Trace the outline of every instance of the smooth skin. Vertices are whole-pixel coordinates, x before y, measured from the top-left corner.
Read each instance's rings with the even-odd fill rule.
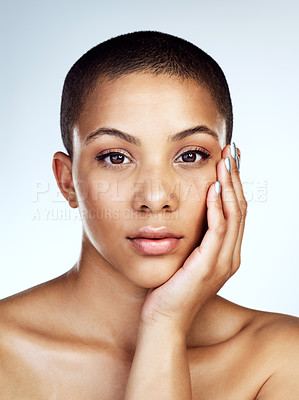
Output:
[[[242,307],[218,296],[217,292],[238,269],[241,261],[241,246],[246,214],[246,205],[236,161],[231,155],[230,145],[224,146],[225,124],[205,89],[190,81],[181,81],[174,77],[131,74],[113,81],[99,83],[79,120],[74,132],[74,162],[63,152],[54,153],[53,170],[61,192],[73,208],[79,207],[83,225],[81,252],[75,266],[62,276],[0,302],[0,398],[11,400],[153,399],[190,400],[293,400],[298,399],[298,346],[299,326],[297,317],[263,312]],[[144,256],[129,245],[127,237],[146,224],[155,227],[166,225],[183,237],[175,250],[163,256]],[[109,127],[133,135],[143,143],[139,146],[112,135],[102,135],[86,143],[87,137],[102,127]],[[169,135],[196,126],[207,126],[215,135],[203,131],[176,142],[166,141]],[[123,154],[122,165],[110,168],[115,161],[110,155],[100,162],[95,157],[111,151]],[[197,155],[193,163],[180,156],[202,148],[209,156]],[[227,171],[224,161],[229,156],[231,163],[231,174]],[[214,192],[217,179],[221,184],[221,194]]]
[[[227,280],[239,268],[241,244],[244,229],[246,210],[246,201],[243,195],[240,179],[234,161],[233,178],[227,170],[223,158],[217,165],[217,176],[225,194],[231,194],[221,199],[221,195],[216,192],[215,184],[210,185],[207,195],[207,203],[208,229],[200,246],[195,248],[183,265],[170,280],[158,288],[150,291],[144,304],[141,316],[140,342],[144,344],[137,349],[128,383],[125,399],[137,399],[141,398],[150,399],[154,395],[161,396],[166,399],[192,399],[192,390],[186,346],[186,341],[192,322],[207,300],[214,296]],[[151,337],[155,332],[158,340],[161,334],[164,349],[168,349],[169,363],[163,363],[164,353],[160,360],[160,368],[154,368],[160,353],[151,343]],[[152,381],[161,383],[151,388]],[[150,375],[148,372],[149,366],[153,367]],[[225,153],[229,157],[227,147]],[[150,335],[147,330],[152,330]],[[161,369],[163,378],[161,379]]]

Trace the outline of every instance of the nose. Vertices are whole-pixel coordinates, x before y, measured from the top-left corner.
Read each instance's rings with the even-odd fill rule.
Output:
[[[134,194],[132,202],[132,207],[135,211],[148,212],[153,212],[157,213],[163,210],[167,212],[172,212],[176,210],[178,205],[178,200],[177,196],[175,192],[175,187],[164,180],[152,178],[145,181],[139,182],[135,182],[134,187]]]

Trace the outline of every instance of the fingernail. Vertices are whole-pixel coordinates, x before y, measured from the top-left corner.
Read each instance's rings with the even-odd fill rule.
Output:
[[[221,193],[221,185],[219,181],[216,181],[215,184],[215,190],[218,195]]]
[[[237,156],[236,146],[234,142],[231,144],[231,155],[235,160]]]
[[[238,154],[237,155],[236,162],[238,170],[240,170],[240,162]]]
[[[230,158],[228,157],[226,158],[225,159],[225,165],[229,173],[231,172],[231,165]]]

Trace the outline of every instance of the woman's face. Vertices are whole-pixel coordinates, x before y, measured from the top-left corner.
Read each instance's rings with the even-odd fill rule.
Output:
[[[178,78],[160,75],[156,76],[146,73],[133,73],[113,81],[100,82],[89,99],[85,110],[79,120],[74,132],[73,180],[78,200],[85,238],[98,252],[97,264],[106,263],[116,269],[137,285],[148,288],[159,286],[168,280],[181,266],[192,250],[199,244],[206,229],[206,195],[208,187],[216,180],[216,164],[220,159],[225,140],[225,121],[218,113],[208,93],[193,81],[183,81]],[[164,226],[182,237],[174,249],[165,254],[155,255],[144,254],[133,246],[129,238],[145,225],[155,228]],[[177,140],[170,140],[170,135],[197,127],[192,135],[184,135]],[[112,129],[135,137],[129,142],[119,136],[112,133]],[[108,134],[103,131],[98,131],[103,128],[109,129]],[[109,152],[117,153],[109,156]]]

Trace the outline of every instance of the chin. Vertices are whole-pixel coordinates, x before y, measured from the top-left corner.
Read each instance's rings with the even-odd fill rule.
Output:
[[[127,278],[134,282],[136,284],[141,287],[150,289],[155,288],[162,285],[166,282],[177,272],[179,268],[183,265],[184,259],[178,261],[178,256],[174,257],[156,256],[155,258],[145,259],[141,261],[139,260],[135,263],[131,263],[130,268],[129,274],[126,274]]]

